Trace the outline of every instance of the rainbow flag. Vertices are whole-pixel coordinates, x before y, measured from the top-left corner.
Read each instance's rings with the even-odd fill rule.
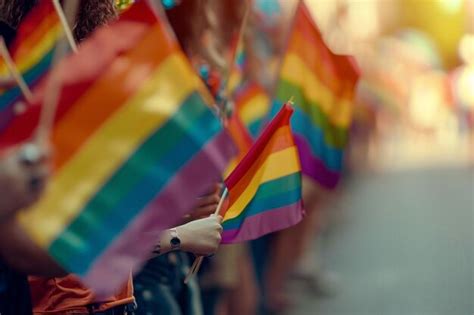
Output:
[[[229,194],[229,205],[224,215],[222,239],[222,243],[235,243],[255,239],[268,233],[287,228],[299,222],[303,216],[301,193],[301,171],[297,149],[294,143],[290,127],[290,120],[293,110],[290,106],[285,104],[281,110],[262,133],[251,149],[225,181]]]
[[[294,96],[295,112],[292,118],[292,127],[300,155],[303,173],[327,188],[332,188],[336,186],[340,177],[343,161],[343,151],[348,138],[348,129],[352,121],[354,89],[359,76],[354,64],[349,57],[336,55],[325,45],[323,38],[304,3],[299,3],[294,20],[294,24],[280,74],[276,96],[277,101],[272,110],[274,115],[281,104]]]
[[[48,71],[51,65],[53,53],[56,42],[63,33],[61,24],[53,6],[52,1],[40,1],[24,19],[19,27],[14,41],[11,46],[10,51],[13,60],[29,87],[35,86]],[[20,101],[24,101],[22,94],[19,88],[15,87],[0,91],[0,132],[14,116],[14,104]],[[9,71],[4,62],[0,59],[0,75],[6,77],[10,75]]]
[[[139,27],[130,35],[123,26],[117,34],[116,24],[106,28],[76,54],[61,64],[59,70],[65,77],[61,101],[71,105],[61,107],[62,112],[53,130],[52,139],[55,150],[56,171],[43,198],[22,216],[21,221],[28,234],[67,270],[82,277],[84,283],[101,295],[107,295],[124,283],[130,273],[148,258],[160,231],[178,224],[192,208],[196,199],[219,179],[235,149],[229,137],[205,100],[205,89],[172,36],[167,32],[168,26],[154,16],[154,23]],[[126,41],[128,49],[123,50],[105,67],[101,66],[101,74],[90,83],[91,75],[97,71],[86,64],[100,58],[97,51],[118,38],[121,45]],[[125,13],[143,19],[153,14],[145,2],[138,2]],[[75,80],[68,74],[76,71]]]
[[[99,29],[81,43],[79,50],[80,54],[73,54],[66,57],[55,70],[60,72],[63,88],[55,118],[58,123],[69,108],[79,98],[94,84],[96,80],[118,56],[132,49],[144,35],[152,24],[156,23],[156,16],[151,12],[138,5],[132,10],[128,10],[121,16],[119,20]],[[31,138],[37,126],[48,79],[48,75],[33,88],[34,102],[28,106],[26,111],[17,115],[0,134],[0,150],[18,144]],[[88,60],[84,56],[95,56]],[[116,39],[120,37],[120,42]],[[97,51],[102,52],[97,55]],[[67,63],[67,67],[62,65]]]
[[[249,82],[238,89],[234,97],[236,111],[243,122],[253,137],[257,137],[261,129],[262,123],[267,116],[270,110],[270,99],[263,87],[256,83],[251,83]]]

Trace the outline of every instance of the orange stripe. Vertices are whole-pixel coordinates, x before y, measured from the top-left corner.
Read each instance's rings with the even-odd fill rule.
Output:
[[[315,42],[311,42],[305,39],[305,37],[299,32],[295,32],[292,36],[287,54],[291,52],[300,57],[310,71],[313,72],[318,79],[323,84],[339,97],[341,97],[343,93],[343,80],[340,80],[331,65],[334,62],[326,60],[328,59]],[[294,70],[298,72],[298,69]]]
[[[240,153],[246,153],[250,148],[252,144],[252,140],[248,134],[247,130],[245,128],[239,118],[235,113],[228,121],[227,129],[228,129],[234,141],[239,149]]]
[[[14,54],[13,58],[17,64],[21,62],[21,59],[27,57],[31,49],[41,41],[45,37],[47,33],[55,29],[55,25],[59,24],[59,20],[56,14],[50,14],[42,20],[42,23],[36,27],[34,31],[26,38],[21,42]]]
[[[251,181],[257,171],[271,154],[285,149],[294,146],[293,139],[289,126],[286,125],[281,127],[277,130],[275,132],[263,151],[248,170],[245,175],[240,178],[237,184],[233,187],[230,190],[229,196],[230,200],[230,205],[232,205],[235,201],[243,192]]]
[[[52,140],[57,149],[56,156],[56,168],[61,168],[81,146],[107,119],[112,113],[123,105],[130,97],[134,95],[164,59],[173,53],[175,46],[170,50],[167,36],[166,36],[160,26],[154,26],[132,51],[117,59],[86,93],[80,98],[58,123],[53,132]],[[129,82],[128,89],[117,89],[116,86],[124,86],[124,81]],[[137,64],[137,67],[130,67],[130,64]]]
[[[249,103],[252,98],[261,93],[264,93],[262,88],[257,85],[253,85],[250,87],[236,99],[237,106],[235,107],[239,108],[243,107]]]

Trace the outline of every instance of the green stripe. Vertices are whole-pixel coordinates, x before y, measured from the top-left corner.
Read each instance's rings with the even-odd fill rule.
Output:
[[[258,189],[255,195],[243,211],[236,217],[223,222],[223,226],[225,230],[238,228],[245,219],[246,218],[263,212],[295,203],[297,200],[301,199],[301,173],[297,172],[262,184]]]
[[[293,96],[295,105],[301,108],[314,124],[318,126],[323,131],[325,142],[330,145],[336,148],[343,148],[347,142],[348,137],[347,128],[339,127],[330,122],[326,114],[320,109],[320,105],[307,99],[304,94],[303,89],[283,79],[279,81],[277,91],[277,97],[280,101],[285,102]]]
[[[82,272],[88,268],[87,262],[93,261],[146,205],[151,200],[166,186],[168,182],[190,158],[201,149],[206,142],[221,130],[219,122],[202,100],[197,93],[193,93],[170,119],[141,145],[88,203],[74,220],[50,246],[50,252],[58,260],[71,266],[76,273]]]

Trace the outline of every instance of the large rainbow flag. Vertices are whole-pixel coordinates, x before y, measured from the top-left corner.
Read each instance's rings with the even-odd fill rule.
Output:
[[[234,98],[235,106],[235,110],[253,137],[257,137],[262,127],[262,123],[267,116],[270,110],[270,99],[263,87],[256,83],[248,82],[247,83],[239,87],[236,92]]]
[[[268,233],[287,228],[299,222],[303,216],[303,212],[301,196],[301,172],[297,149],[294,143],[290,127],[290,120],[293,110],[290,106],[285,104],[281,110],[261,134],[251,149],[225,181],[226,186],[229,192],[229,205],[224,215],[222,239],[222,243],[235,243],[255,239]]]
[[[65,84],[61,93],[61,114],[53,129],[52,140],[55,150],[56,171],[43,198],[33,207],[23,214],[21,221],[28,234],[67,270],[80,276],[86,284],[100,294],[108,294],[125,282],[131,271],[148,258],[161,230],[177,224],[192,209],[197,197],[201,195],[218,180],[235,150],[231,140],[204,99],[205,89],[171,35],[167,32],[168,26],[156,18],[145,2],[137,2],[124,15],[140,18],[142,22],[132,31],[134,23],[112,25],[99,32],[73,56],[60,65]],[[106,66],[98,63],[102,50],[115,40],[126,47],[111,62],[103,61]],[[98,64],[101,69],[98,77],[95,69],[89,62]],[[154,21],[145,26],[143,20]],[[78,73],[70,77],[70,71]]]
[[[62,34],[62,27],[51,1],[40,1],[23,20],[18,29],[15,39],[10,47],[10,51],[13,60],[29,87],[35,86],[39,81],[48,71],[51,65],[53,53],[56,42]],[[19,87],[13,87],[8,89],[0,91],[0,132],[14,116],[14,104],[19,101],[24,101]],[[0,75],[5,77],[9,75],[9,71],[2,59],[0,59]]]
[[[323,38],[304,3],[300,1],[296,12],[287,50],[284,59],[277,88],[276,97],[277,101],[272,110],[272,114],[276,113],[281,104],[290,98],[294,96],[295,110],[292,120],[292,127],[300,155],[303,173],[312,178],[328,189],[336,186],[340,177],[343,161],[343,151],[348,138],[348,129],[351,123],[353,112],[353,102],[354,90],[359,75],[352,60],[347,56],[335,55],[325,44]]]

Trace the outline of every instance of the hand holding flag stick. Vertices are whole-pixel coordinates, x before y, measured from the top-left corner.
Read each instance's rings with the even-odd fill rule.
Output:
[[[196,274],[199,270],[201,265],[204,258],[203,256],[198,256],[195,260],[188,273],[185,278],[184,283],[188,283],[188,282],[192,276]],[[224,204],[224,202],[227,197],[228,193],[228,189],[224,188],[223,192],[220,199],[215,211],[211,216],[218,216]]]

